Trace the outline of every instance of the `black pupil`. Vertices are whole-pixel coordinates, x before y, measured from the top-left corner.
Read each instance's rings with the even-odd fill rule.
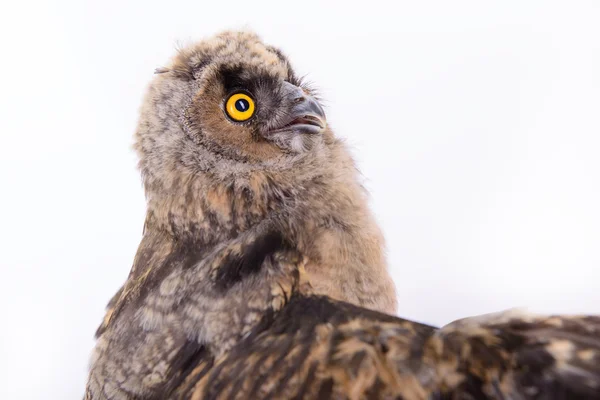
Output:
[[[238,99],[235,103],[235,107],[237,111],[243,112],[247,111],[250,107],[248,100],[244,99]]]

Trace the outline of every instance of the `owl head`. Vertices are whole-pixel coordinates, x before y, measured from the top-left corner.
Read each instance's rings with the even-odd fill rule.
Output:
[[[281,51],[263,43],[257,35],[251,32],[225,32],[180,50],[166,67],[157,69],[155,78],[148,89],[142,108],[135,140],[135,147],[140,157],[140,165],[146,184],[160,180],[164,187],[176,176],[189,176],[203,172],[223,176],[242,174],[248,170],[264,168],[291,168],[295,161],[320,151],[331,134],[327,128],[325,114],[310,88],[302,83]]]

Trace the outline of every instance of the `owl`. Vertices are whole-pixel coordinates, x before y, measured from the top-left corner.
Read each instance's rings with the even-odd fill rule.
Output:
[[[135,141],[148,206],[143,235],[127,281],[110,302],[98,332],[85,395],[86,399],[321,398],[398,398],[409,399],[474,398],[600,398],[600,317],[535,316],[507,313],[459,321],[441,329],[397,318],[395,289],[386,269],[383,237],[367,205],[367,197],[347,148],[328,126],[325,113],[314,90],[297,76],[286,56],[251,32],[225,32],[178,51],[169,64],[157,70],[142,105]]]

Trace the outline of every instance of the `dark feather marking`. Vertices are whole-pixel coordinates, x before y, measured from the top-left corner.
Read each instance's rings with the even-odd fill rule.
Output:
[[[519,351],[516,355],[516,361],[517,365],[527,365],[528,370],[532,372],[539,372],[555,363],[554,357],[549,353],[546,350],[543,346],[536,346],[538,347],[526,348]]]
[[[323,400],[329,399],[332,397],[333,389],[334,382],[332,378],[330,378],[324,381],[323,381],[319,389],[317,396],[318,399]]]
[[[239,360],[236,366],[233,370],[229,371],[228,374],[233,380],[233,384],[231,387],[228,398],[230,399],[234,399],[238,393],[242,388],[245,381],[244,376],[249,373],[245,360]],[[263,356],[260,361],[264,360]],[[244,375],[241,374],[243,369]]]
[[[398,322],[403,320],[396,317],[371,310],[362,308],[348,303],[337,302],[325,296],[313,296],[307,297],[300,295],[294,294],[291,298],[288,304],[277,316],[271,329],[274,334],[294,333],[300,330],[304,330],[308,327],[313,327],[315,323],[327,321],[335,325],[341,324],[355,318],[364,318],[386,322]]]
[[[363,350],[354,353],[349,362],[348,367],[349,371],[352,375],[353,378],[356,378],[364,360],[365,360],[367,353]]]
[[[205,392],[202,397],[204,399],[210,399],[217,398],[219,393],[227,386],[228,382],[227,380],[223,378],[222,372],[225,367],[228,363],[222,362],[223,363],[218,363],[215,367],[210,373],[208,380],[211,384],[208,388],[205,388]],[[216,382],[213,384],[211,383]]]
[[[239,90],[246,90],[251,92],[251,94],[256,91],[259,87],[272,87],[271,91],[275,93],[275,89],[278,85],[278,78],[266,73],[259,74],[255,72],[251,77],[243,73],[246,71],[239,65],[221,65],[218,71],[218,74],[226,92],[230,93]]]
[[[242,66],[221,65],[218,72],[222,83],[224,87],[227,92],[233,91],[235,89],[243,88],[247,88],[247,85],[245,81],[241,79],[242,73]]]
[[[505,360],[497,349],[491,348],[480,338],[476,337],[469,341],[471,351],[471,355],[476,357],[478,362],[485,368],[497,366],[501,366],[505,364]]]
[[[376,378],[375,383],[367,390],[365,394],[367,399],[377,399],[381,398],[381,392],[384,388],[384,385],[382,381],[378,378]]]
[[[483,399],[489,398],[483,391],[483,382],[478,378],[472,375],[467,375],[467,380],[463,381],[456,391],[459,394],[465,396],[470,396],[464,398]]]
[[[176,389],[180,392],[179,398],[189,398],[194,391],[197,382],[201,380],[205,375],[209,373],[211,369],[214,365],[214,358],[210,355],[206,364],[198,371],[195,370],[197,367],[203,360],[196,360],[196,367],[191,371],[190,376],[185,378],[187,379],[183,382],[188,386]],[[193,379],[188,379],[191,377]]]
[[[173,249],[159,267],[152,269],[144,283],[141,287],[138,302],[141,301],[165,279],[175,268],[179,266],[185,269],[189,268],[199,262],[204,254],[203,248],[196,244],[179,242],[175,244]]]
[[[256,378],[253,386],[250,391],[249,397],[254,399],[261,387],[267,379],[267,378],[276,373],[280,369],[283,362],[289,353],[292,349],[294,345],[293,337],[287,335],[284,339],[283,343],[280,343],[277,349],[272,349],[272,352],[276,354],[279,353],[279,355],[272,365],[268,370],[263,372],[260,376]],[[265,355],[261,359],[265,357],[269,352],[265,350]],[[259,367],[262,363],[258,363]]]
[[[223,391],[229,389],[229,399],[235,399],[239,391],[243,385],[245,381],[245,377],[249,374],[251,374],[258,371],[249,371],[248,368],[258,367],[259,368],[268,356],[268,353],[265,352],[258,360],[256,363],[249,365],[245,359],[238,360],[233,369],[227,371],[227,376],[231,379],[228,389],[228,387],[223,388]],[[223,393],[219,392],[214,395],[221,395],[225,393]]]
[[[328,351],[326,357],[327,362],[329,362],[332,358],[337,349],[339,344],[343,342],[346,338],[345,334],[337,330],[336,330],[330,338],[328,346]]]
[[[249,373],[258,374],[262,366],[265,362],[272,354],[268,351],[263,351],[263,353],[253,365],[257,369]],[[260,388],[255,380],[255,383],[250,390],[250,394],[249,394],[248,398],[258,398],[256,392],[260,390]],[[263,371],[259,376],[255,377],[256,380],[261,380],[262,383],[268,377],[270,370]],[[242,381],[245,379],[241,376],[238,380]],[[232,375],[236,375],[233,372]]]
[[[169,369],[169,375],[173,377],[169,381],[168,385],[163,390],[156,393],[152,398],[157,400],[167,398],[183,383],[186,378],[202,360],[208,360],[212,365],[213,359],[207,348],[196,341],[192,341],[188,340],[178,351],[173,360],[173,362]]]
[[[215,277],[215,284],[219,289],[224,291],[228,289],[245,278],[259,271],[262,266],[265,259],[277,251],[289,249],[289,245],[284,239],[280,232],[271,231],[259,237],[251,243],[243,247],[241,254],[228,253],[218,270]]]
[[[310,366],[307,375],[304,380],[295,397],[293,398],[296,400],[302,400],[306,395],[315,376],[316,371],[318,366],[318,361],[313,361]]]
[[[284,375],[280,379],[280,381],[273,393],[274,397],[278,397],[283,390],[288,381],[292,378],[294,374],[301,370],[303,365],[310,354],[310,348],[312,343],[311,338],[315,338],[314,337],[311,330],[311,335],[304,335],[305,337],[300,338],[299,342],[302,348],[298,356],[294,359],[290,361]],[[306,384],[306,380],[304,384],[302,385]]]

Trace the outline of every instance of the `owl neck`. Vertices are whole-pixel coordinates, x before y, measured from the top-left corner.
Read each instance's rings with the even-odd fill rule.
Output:
[[[303,188],[309,186],[306,181],[314,181],[318,177],[302,176],[294,176],[257,170],[225,180],[207,174],[173,183],[168,189],[152,190],[147,193],[148,207],[146,225],[165,231],[174,238],[188,241],[199,242],[203,244],[216,243],[236,237],[241,233],[250,229],[266,219],[274,219],[285,220],[286,216],[296,210],[307,194]]]
[[[313,192],[325,188],[333,175],[339,174],[340,158],[348,158],[344,148],[330,134],[321,146],[303,154],[293,155],[282,154],[279,158],[265,160],[261,163],[243,162],[229,158],[198,143],[197,156],[193,159],[153,158],[142,152],[140,163],[148,204],[148,219],[157,227],[177,238],[193,239],[203,242],[218,241],[236,236],[274,213],[284,214],[298,205],[307,195],[306,187],[310,187]],[[322,182],[315,186],[314,181]]]

